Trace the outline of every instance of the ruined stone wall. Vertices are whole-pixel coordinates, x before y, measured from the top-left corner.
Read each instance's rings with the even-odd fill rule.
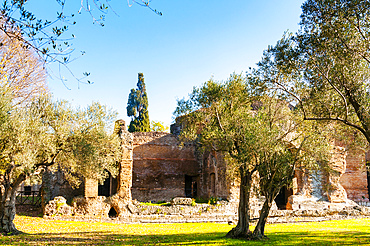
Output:
[[[133,135],[133,160],[132,183],[132,198],[141,201],[159,201],[164,200],[169,201],[172,197],[185,197],[185,175],[191,177],[195,177],[199,176],[199,170],[197,160],[194,154],[194,146],[190,145],[181,146],[176,136],[168,133],[158,132],[136,132],[131,134]]]
[[[71,202],[74,197],[84,195],[85,185],[84,181],[78,188],[73,188],[68,182],[65,177],[62,171],[58,169],[53,171],[48,168],[44,172],[42,178],[41,194],[42,198],[42,205],[45,205],[51,200],[58,196],[62,196],[66,198],[68,202]]]
[[[121,203],[128,204],[133,199],[140,201],[168,201],[175,197],[197,197],[208,198],[213,197],[225,199],[232,201],[237,201],[239,196],[238,182],[234,182],[227,174],[227,166],[222,154],[212,151],[199,152],[194,144],[181,144],[176,135],[162,132],[131,133],[127,132],[124,122],[120,121],[118,126],[122,144],[122,158],[119,171],[117,192],[115,196]],[[347,198],[359,202],[368,202],[367,175],[365,167],[365,152],[349,150],[336,143],[331,166],[334,172],[328,173],[323,170],[302,172],[305,170],[297,169],[291,194],[315,200],[322,200],[337,203],[345,202]],[[45,180],[45,187],[51,187],[47,201],[59,195],[65,196],[69,200],[78,195],[83,195],[88,198],[97,197],[97,181],[87,180],[82,187],[85,192],[68,190],[64,179],[57,173],[51,176],[47,182]],[[284,200],[288,200],[286,191]]]
[[[122,157],[119,169],[117,193],[121,200],[125,203],[130,202],[132,198],[131,192],[132,184],[133,161],[133,135],[125,130],[125,125],[123,121],[121,124],[121,131],[119,135],[121,139],[121,145]]]
[[[346,159],[346,168],[345,172],[340,179],[340,182],[345,189],[346,190],[348,199],[350,199],[356,202],[363,202],[369,201],[368,193],[367,180],[367,175],[365,167],[365,155],[364,151],[356,150],[349,150]]]
[[[227,171],[227,167],[226,163],[222,154],[214,151],[205,151],[202,155],[199,161],[200,169],[201,169],[200,178],[199,196],[206,198],[212,198],[211,197],[224,199],[229,200],[233,200],[234,196],[239,194],[233,194],[238,193],[238,189],[233,189],[233,179],[228,176]]]
[[[92,179],[86,178],[84,184],[84,197],[90,198],[91,197],[97,197],[98,195],[98,181],[94,179]]]
[[[339,203],[344,202],[349,199],[361,204],[368,204],[368,184],[367,175],[365,167],[365,152],[358,149],[350,148],[339,142],[335,142],[335,146],[333,148],[332,158],[329,164],[329,168],[327,171],[323,170],[309,171],[306,174],[298,170],[296,172],[298,178],[297,180],[298,190],[297,195],[303,196],[310,199],[328,201],[332,203]]]

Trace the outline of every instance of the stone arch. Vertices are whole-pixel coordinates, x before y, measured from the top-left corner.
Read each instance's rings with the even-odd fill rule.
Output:
[[[293,190],[292,188],[287,186],[283,186],[280,190],[279,194],[276,196],[275,201],[276,204],[279,210],[283,210],[287,209],[288,197],[292,195],[293,195]]]
[[[118,217],[118,213],[116,209],[113,207],[111,207],[108,213],[108,217],[113,218],[114,218]]]

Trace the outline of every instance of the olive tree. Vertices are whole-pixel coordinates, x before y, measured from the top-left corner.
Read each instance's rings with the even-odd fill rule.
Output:
[[[258,137],[258,141],[253,142],[255,159],[259,180],[259,189],[260,193],[265,199],[260,212],[260,216],[257,224],[253,232],[252,239],[259,239],[265,238],[264,231],[267,218],[273,203],[276,197],[284,186],[288,187],[292,185],[292,181],[297,170],[326,169],[328,161],[330,160],[332,147],[329,142],[329,130],[324,127],[317,128],[317,122],[308,122],[304,121],[297,111],[286,102],[276,98],[271,95],[258,98],[261,105],[254,113],[255,120],[254,125],[255,130],[254,134]]]
[[[228,169],[235,175],[231,178],[239,178],[240,190],[237,226],[230,231],[227,236],[236,237],[259,239],[264,237],[264,228],[268,214],[274,200],[282,187],[290,184],[294,176],[296,165],[303,166],[315,165],[318,157],[328,157],[324,154],[320,156],[316,153],[323,153],[315,148],[315,144],[319,146],[324,145],[323,150],[328,150],[329,146],[323,138],[317,139],[317,135],[309,131],[310,127],[304,126],[305,122],[299,119],[287,102],[269,95],[252,96],[251,77],[247,79],[240,75],[233,74],[226,82],[221,83],[210,80],[199,88],[194,88],[188,100],[179,100],[175,114],[184,126],[180,137],[197,141],[202,148],[221,152],[226,156]],[[254,173],[259,173],[261,193],[266,197],[257,226],[252,234],[249,227],[249,202],[252,184],[252,177]],[[320,158],[325,162],[326,158]]]
[[[249,204],[250,192],[252,184],[252,176],[257,169],[252,160],[254,158],[251,150],[255,146],[248,144],[253,141],[255,136],[251,134],[254,119],[251,113],[251,101],[247,90],[245,78],[240,75],[234,74],[224,84],[209,80],[204,85],[199,88],[194,88],[187,101],[185,99],[178,101],[178,106],[175,112],[175,116],[184,116],[178,118],[184,127],[181,133],[182,138],[188,140],[197,140],[202,147],[222,152],[230,158],[229,164],[230,168],[239,177],[240,183],[240,192],[238,214],[238,225],[229,233],[236,237],[246,237],[250,234],[249,221]]]
[[[276,72],[274,76],[269,79],[265,79],[259,89],[279,90],[301,110],[303,119],[326,122],[336,122],[353,130],[361,133],[366,142],[370,143],[370,117],[369,113],[370,107],[369,101],[370,75],[370,2],[357,0],[308,0],[302,5],[301,28],[295,35],[286,35],[273,46],[269,47],[265,52],[264,58],[258,65],[259,69],[264,66],[273,66]],[[278,77],[284,77],[284,80],[277,80]]]
[[[81,180],[75,177],[90,177],[101,181],[107,175],[106,170],[113,174],[117,174],[117,162],[119,158],[119,142],[118,137],[107,132],[107,126],[111,124],[116,114],[98,103],[94,103],[85,109],[75,109],[63,101],[53,102],[50,97],[42,97],[34,99],[27,108],[13,106],[11,94],[6,92],[6,88],[2,87],[0,111],[1,118],[0,127],[0,166],[0,232],[10,234],[16,234],[20,232],[15,228],[13,221],[15,214],[15,204],[16,192],[22,182],[28,178],[38,174],[48,167],[57,167],[64,171],[66,178],[71,184],[78,185]]]

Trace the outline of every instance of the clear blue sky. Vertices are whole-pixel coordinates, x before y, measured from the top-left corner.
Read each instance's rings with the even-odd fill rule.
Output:
[[[119,118],[130,121],[126,114],[127,99],[130,89],[136,87],[138,72],[144,73],[149,101],[150,120],[162,121],[169,126],[173,120],[172,114],[176,106],[176,99],[186,97],[194,85],[198,86],[212,77],[216,80],[226,80],[232,72],[241,73],[251,67],[260,60],[263,50],[277,42],[286,30],[296,32],[299,27],[302,0],[290,0],[236,0],[232,1],[210,0],[190,1],[168,0],[152,0],[151,6],[163,12],[163,16],[158,16],[146,8],[135,5],[129,7],[126,1],[111,0],[110,2],[117,15],[110,11],[106,17],[105,27],[93,25],[90,16],[86,13],[77,16],[77,24],[69,29],[70,33],[77,35],[73,43],[76,57],[81,49],[87,53],[69,65],[78,77],[85,71],[91,72],[90,79],[95,83],[90,85],[79,84],[65,71],[61,71],[67,79],[66,86],[59,80],[50,78],[48,83],[56,99],[67,99],[75,105],[84,107],[93,101],[98,101],[111,107],[119,112]],[[55,16],[53,0],[36,0],[28,6],[41,16]],[[68,0],[67,8],[78,11],[80,1]],[[59,73],[55,63],[51,67],[54,73]]]

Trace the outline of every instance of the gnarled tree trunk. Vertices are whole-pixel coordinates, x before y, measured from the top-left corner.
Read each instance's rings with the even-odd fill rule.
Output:
[[[252,176],[251,172],[247,171],[244,172],[243,168],[240,168],[240,192],[238,212],[238,222],[237,226],[227,233],[226,237],[233,238],[246,238],[250,236],[251,232],[249,228],[250,216],[249,203],[251,186],[252,180]]]
[[[25,180],[26,176],[22,173],[13,183],[9,184],[4,184],[1,191],[0,212],[0,233],[5,235],[9,235],[20,234],[21,232],[17,230],[13,222],[16,214],[15,201],[16,203],[16,192],[21,183]]]
[[[265,227],[269,213],[270,210],[272,206],[272,204],[274,200],[278,194],[280,190],[280,188],[275,188],[277,189],[272,188],[274,189],[270,192],[268,192],[268,190],[264,192],[265,194],[266,199],[264,203],[260,212],[260,217],[256,226],[253,232],[252,237],[254,239],[260,240],[261,239],[267,238],[264,233]]]
[[[271,197],[266,199],[264,203],[260,212],[260,217],[256,226],[253,232],[253,236],[252,234],[253,239],[260,239],[267,238],[264,234],[265,225],[267,221],[268,215],[272,205],[272,202]]]

